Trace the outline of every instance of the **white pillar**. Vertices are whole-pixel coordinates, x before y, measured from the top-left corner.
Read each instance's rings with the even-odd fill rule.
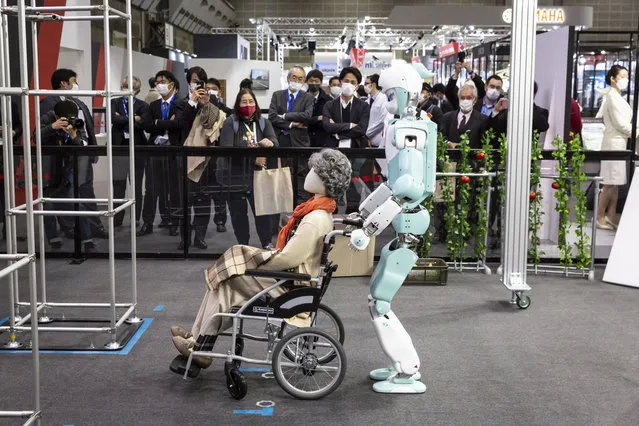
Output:
[[[526,291],[531,289],[526,282],[528,236],[530,169],[530,147],[532,132],[533,89],[534,73],[536,16],[537,0],[519,0],[513,1],[510,74],[510,104],[508,112],[508,145],[505,210],[504,218],[503,275],[503,284],[511,291]]]

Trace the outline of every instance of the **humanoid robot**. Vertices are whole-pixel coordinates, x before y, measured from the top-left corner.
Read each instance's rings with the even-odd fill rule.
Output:
[[[415,109],[423,81],[417,69],[407,63],[395,64],[383,72],[379,82],[389,100],[387,108],[390,114],[401,116],[389,122],[386,133],[386,159],[388,163],[388,181],[381,185],[362,202],[356,215],[363,219],[363,227],[351,233],[351,247],[357,250],[365,250],[371,237],[379,234],[391,224],[398,235],[382,249],[380,260],[371,279],[369,302],[369,310],[381,347],[391,361],[391,367],[377,369],[370,372],[370,378],[377,381],[373,387],[374,391],[382,393],[424,393],[427,387],[420,381],[419,358],[409,335],[391,308],[391,302],[418,258],[416,251],[430,223],[430,216],[421,203],[434,192],[436,165],[436,125],[428,119],[422,120],[415,119]]]

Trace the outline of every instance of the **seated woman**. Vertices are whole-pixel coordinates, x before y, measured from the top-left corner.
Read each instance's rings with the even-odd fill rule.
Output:
[[[253,296],[274,283],[273,279],[246,276],[242,273],[247,269],[260,269],[276,271],[295,269],[295,272],[317,276],[319,272],[324,236],[333,230],[332,215],[336,208],[335,200],[343,195],[350,183],[351,169],[350,160],[338,150],[326,149],[312,155],[309,161],[309,172],[304,183],[304,189],[313,194],[313,198],[297,206],[289,222],[279,233],[275,252],[241,245],[232,246],[205,274],[208,287],[195,321],[190,332],[176,326],[171,328],[173,343],[181,354],[188,357],[192,350],[211,350],[219,333],[223,332],[232,325],[232,320],[227,317],[214,319],[205,330],[207,320],[217,313],[230,311],[233,306],[240,306]],[[193,362],[201,368],[206,368],[211,364],[212,358],[194,357]],[[270,292],[271,296],[276,297],[286,292],[286,288],[278,287]]]

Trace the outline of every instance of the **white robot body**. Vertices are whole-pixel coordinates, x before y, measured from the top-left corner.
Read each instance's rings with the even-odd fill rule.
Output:
[[[385,315],[379,315],[374,306],[375,301],[371,301],[370,306],[370,311],[373,318],[373,325],[384,353],[391,359],[393,369],[398,373],[409,377],[418,372],[420,364],[418,355],[412,343],[410,336],[392,310]]]

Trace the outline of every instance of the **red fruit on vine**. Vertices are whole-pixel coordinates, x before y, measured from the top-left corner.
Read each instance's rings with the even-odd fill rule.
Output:
[[[476,153],[476,158],[481,161],[485,159],[485,152],[481,151],[480,151]]]
[[[555,180],[552,184],[552,188],[556,190],[560,189],[561,185],[557,182]]]
[[[470,183],[470,177],[466,176],[462,176],[460,179],[460,180],[462,184],[466,184]]]
[[[537,197],[537,193],[533,191],[532,193],[531,191],[529,195],[530,199],[531,200],[535,200]]]

